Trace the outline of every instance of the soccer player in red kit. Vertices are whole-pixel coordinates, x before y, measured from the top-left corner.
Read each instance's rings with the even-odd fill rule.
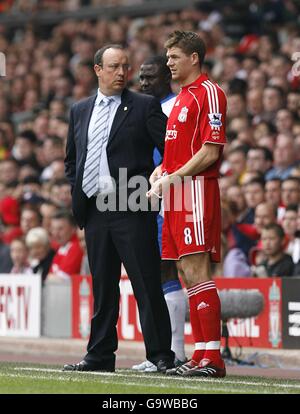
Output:
[[[215,83],[209,80],[206,74],[200,71],[205,55],[205,46],[201,38],[194,32],[176,31],[169,36],[165,45],[168,59],[167,64],[171,71],[173,80],[178,82],[181,88],[168,120],[165,142],[165,149],[163,163],[155,169],[150,178],[151,188],[147,194],[151,200],[163,195],[165,212],[162,241],[162,256],[164,260],[175,260],[188,292],[190,309],[190,318],[195,344],[195,349],[190,361],[166,373],[187,376],[222,377],[226,375],[225,365],[220,353],[221,325],[220,301],[215,284],[211,276],[211,262],[220,262],[221,213],[220,208],[220,199],[218,183],[219,171],[225,138],[226,98],[222,89]],[[178,198],[184,194],[184,202],[178,202]],[[181,191],[176,192],[180,186]]]

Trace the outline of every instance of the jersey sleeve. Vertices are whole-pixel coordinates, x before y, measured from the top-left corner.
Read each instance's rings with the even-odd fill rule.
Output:
[[[226,142],[225,130],[226,118],[226,110],[227,108],[226,97],[222,89],[212,82],[208,81],[206,85],[202,87],[205,89],[203,96],[202,105],[200,113],[200,134],[202,145],[206,143],[219,144],[224,145]]]

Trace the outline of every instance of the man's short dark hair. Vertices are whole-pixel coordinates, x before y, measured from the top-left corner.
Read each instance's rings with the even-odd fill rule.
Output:
[[[300,179],[299,177],[291,176],[289,177],[288,177],[282,180],[282,184],[286,182],[291,181],[298,184],[300,187]]]
[[[60,136],[54,135],[50,135],[48,136],[47,136],[43,142],[47,141],[51,141],[54,146],[57,147],[63,147],[64,145],[62,138],[58,137]]]
[[[273,162],[273,156],[272,151],[268,148],[264,146],[256,146],[249,149],[252,150],[258,150],[262,152],[264,156],[265,161],[269,161]]]
[[[298,212],[298,205],[296,204],[289,204],[286,208],[285,212],[290,211],[292,211],[296,213]]]
[[[274,230],[278,237],[282,240],[285,238],[285,234],[283,229],[282,226],[277,223],[271,223],[263,227],[263,230]]]
[[[206,51],[206,47],[204,42],[197,33],[189,31],[181,31],[177,30],[170,34],[165,44],[165,48],[169,49],[173,47],[177,47],[181,49],[186,55],[190,55],[193,53],[197,53],[199,58],[199,64],[201,68],[205,57]]]
[[[260,177],[257,177],[250,180],[249,182],[245,183],[245,187],[253,184],[258,184],[263,190],[265,186],[265,181],[263,176]]]
[[[151,56],[144,61],[142,65],[157,65],[159,68],[159,70],[163,75],[168,76],[170,75],[171,77],[171,72],[168,66],[167,65],[167,59],[165,56],[161,55],[157,55],[155,56]]]
[[[68,221],[70,225],[74,227],[76,226],[76,222],[72,213],[68,210],[64,209],[59,209],[52,217],[52,219],[63,220],[64,220]]]
[[[97,51],[94,56],[94,64],[97,65],[101,66],[103,63],[103,55],[105,52],[107,50],[111,48],[114,49],[124,50],[124,47],[120,44],[109,44],[105,46],[104,46],[98,50]]]
[[[61,178],[57,179],[53,182],[52,187],[55,186],[61,187],[62,186],[66,185],[70,185],[70,183],[68,179],[66,178]]]
[[[36,134],[31,130],[25,130],[17,134],[16,139],[21,138],[25,139],[34,144],[37,140]]]

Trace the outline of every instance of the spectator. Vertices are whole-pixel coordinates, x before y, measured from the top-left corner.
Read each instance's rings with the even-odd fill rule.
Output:
[[[39,167],[35,157],[34,151],[35,149],[36,137],[33,131],[29,130],[23,132],[16,136],[15,144],[12,149],[12,154],[20,166],[26,164],[30,164],[33,168],[38,169]]]
[[[263,228],[268,225],[274,223],[276,223],[277,219],[276,214],[277,216],[277,210],[275,205],[268,202],[262,202],[256,206],[255,211],[254,225],[259,236],[261,233]]]
[[[293,204],[298,205],[300,202],[300,178],[296,177],[289,177],[282,181],[281,188],[281,199],[284,206],[289,206],[287,205]]]
[[[19,171],[19,167],[17,161],[11,158],[0,161],[0,182],[1,182],[6,185],[12,182],[14,182],[18,180]]]
[[[265,196],[266,202],[268,202],[272,204],[278,208],[280,206],[281,200],[281,180],[278,178],[275,178],[268,180],[265,185]]]
[[[60,246],[53,259],[48,278],[59,280],[67,279],[72,275],[80,273],[83,252],[76,234],[76,228],[75,221],[71,213],[66,210],[59,210],[53,217],[51,221],[51,233],[53,238],[57,241]]]
[[[15,274],[32,274],[32,271],[29,265],[27,260],[28,252],[26,245],[23,239],[16,239],[11,242],[10,247],[10,253],[13,265],[11,270],[10,273]]]
[[[259,117],[263,109],[263,104],[262,100],[263,94],[263,90],[258,88],[253,88],[248,91],[246,97],[247,107],[247,111],[249,116],[252,120],[256,118],[254,117]]]
[[[280,134],[287,134],[292,133],[292,129],[294,124],[294,117],[292,113],[292,112],[287,109],[282,109],[277,112],[276,117],[275,126],[276,124],[277,132]]]
[[[274,165],[272,169],[267,172],[266,176],[266,180],[273,178],[277,178],[284,179],[289,177],[293,168],[295,167],[296,163],[296,150],[294,140],[291,135],[283,134],[278,134],[276,144],[274,152]]]
[[[297,229],[297,205],[288,205],[284,214],[282,222],[282,226],[286,236],[288,237],[288,244],[286,248],[286,253],[290,254],[295,265],[300,259],[300,238],[296,237]]]
[[[66,208],[70,209],[71,207],[72,200],[71,195],[71,187],[67,179],[66,178],[62,178],[53,182],[53,183],[50,190],[50,200],[57,205],[62,208]]]
[[[52,170],[50,166],[53,161],[64,158],[64,145],[63,141],[60,137],[56,136],[51,136],[46,138],[43,144],[43,152],[44,158],[46,162],[46,167],[43,171],[41,175],[42,182],[43,181],[48,180],[52,178],[52,174],[53,174]]]
[[[55,251],[51,248],[50,243],[49,236],[46,230],[41,227],[37,227],[30,230],[27,234],[25,241],[28,249],[29,255],[29,261],[33,274],[40,274],[42,278],[42,282],[44,282],[49,272],[55,253]]]
[[[263,94],[263,111],[261,117],[261,119],[274,124],[274,120],[276,116],[277,111],[278,111],[283,107],[284,101],[284,93],[282,89],[280,87],[276,86],[268,86],[264,89]]]
[[[41,225],[41,216],[38,210],[32,207],[24,207],[21,211],[20,228],[21,226],[22,233],[25,237],[29,231],[30,230]]]
[[[279,224],[270,224],[262,229],[262,234],[261,238],[262,242],[262,251],[266,258],[258,265],[253,268],[253,276],[260,277],[269,277],[276,276],[280,277],[287,276],[292,276],[294,269],[294,264],[292,259],[290,255],[284,253],[285,243],[285,237],[284,232],[282,228]]]
[[[10,254],[10,249],[8,245],[4,244],[0,237],[0,274],[3,273],[10,273],[11,270],[13,265]]]
[[[245,173],[246,169],[247,151],[245,147],[243,146],[237,146],[239,147],[233,149],[228,153],[227,158],[229,166],[229,170],[230,172],[235,178],[238,182],[241,182],[243,174]]]
[[[287,109],[295,116],[297,116],[297,112],[300,106],[300,93],[296,91],[292,91],[288,93],[287,98]]]
[[[254,210],[257,206],[259,204],[263,202],[265,198],[264,188],[264,184],[263,180],[257,179],[253,179],[253,180],[244,185],[244,193],[247,207],[250,209]]]
[[[55,214],[57,212],[58,208],[56,204],[49,200],[45,200],[41,205],[39,210],[42,218],[42,226],[50,235],[51,229],[51,222],[52,218]]]
[[[247,154],[247,171],[250,172],[254,172],[259,171],[263,173],[264,174],[271,168],[273,160],[273,156],[271,151],[268,148],[264,147],[253,147],[251,148],[250,148]]]

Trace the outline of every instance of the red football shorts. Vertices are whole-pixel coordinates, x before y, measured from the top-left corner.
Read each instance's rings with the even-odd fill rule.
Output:
[[[220,194],[217,178],[206,178],[198,176],[188,180],[183,183],[172,186],[168,192],[164,193],[164,219],[162,235],[162,258],[168,260],[176,260],[186,255],[204,252],[210,252],[211,262],[220,262],[221,218]]]

